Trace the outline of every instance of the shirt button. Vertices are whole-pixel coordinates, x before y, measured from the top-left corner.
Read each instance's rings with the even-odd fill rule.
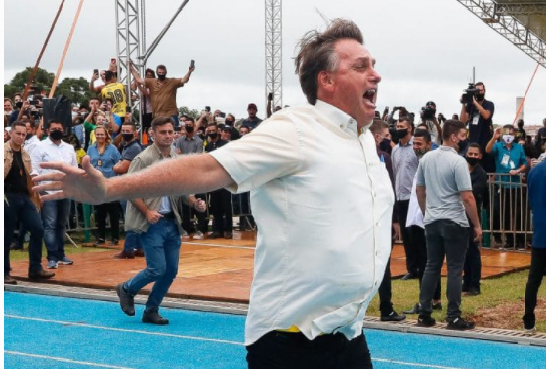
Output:
[[[380,225],[379,221],[378,223],[377,221],[375,224],[376,227],[379,227]]]

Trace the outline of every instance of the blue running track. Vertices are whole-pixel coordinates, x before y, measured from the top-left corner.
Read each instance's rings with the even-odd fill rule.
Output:
[[[232,369],[246,368],[246,351],[243,345],[244,317],[240,316],[169,309],[162,309],[162,314],[170,320],[170,325],[161,327],[142,323],[140,319],[144,307],[137,304],[137,316],[129,317],[122,313],[117,303],[5,292],[4,297],[5,314],[4,323],[4,356],[5,368],[16,369],[74,369],[97,368],[128,369],[157,369],[170,368],[193,369],[199,368]],[[371,330],[365,330],[375,369],[546,369],[546,349],[485,341]]]

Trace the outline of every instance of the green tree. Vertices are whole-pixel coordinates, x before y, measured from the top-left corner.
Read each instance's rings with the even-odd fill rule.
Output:
[[[201,115],[200,112],[196,109],[191,109],[185,106],[183,106],[178,108],[180,115],[186,115],[195,119],[196,121],[200,116]]]
[[[28,67],[22,71],[17,73],[13,78],[10,83],[4,85],[4,96],[7,97],[12,98],[16,92],[22,92],[27,82],[32,70],[32,67]],[[47,71],[41,68],[38,68],[33,81],[32,85],[38,87],[40,91],[48,91],[53,83],[54,79],[54,74]]]
[[[81,104],[82,102],[86,102],[95,95],[89,90],[89,81],[82,77],[77,78],[66,78],[60,83],[59,83],[55,92],[55,96],[64,95],[73,103]]]

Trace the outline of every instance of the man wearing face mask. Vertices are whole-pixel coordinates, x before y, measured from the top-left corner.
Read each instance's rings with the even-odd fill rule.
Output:
[[[523,119],[519,119],[517,123],[517,127],[515,130],[515,141],[518,142],[521,140],[526,140],[526,132],[524,128],[524,121]]]
[[[211,210],[214,218],[213,225],[213,231],[208,237],[212,239],[220,238],[231,239],[233,227],[231,196],[230,192],[223,188],[211,192]],[[221,139],[216,124],[211,124],[206,128],[207,140],[205,151],[209,153],[229,143]]]
[[[69,215],[70,199],[62,199],[48,202],[45,202],[42,208],[42,218],[44,230],[44,241],[47,249],[48,269],[57,269],[59,265],[70,265],[74,262],[65,256],[64,245],[65,230]],[[62,162],[74,167],[78,167],[76,156],[74,149],[70,144],[65,143],[62,139],[64,135],[64,128],[62,123],[58,120],[51,120],[48,122],[49,130],[49,137],[45,140],[39,143],[33,151],[31,157],[32,169],[32,176],[46,174],[55,170],[43,169],[40,164],[46,162]],[[46,194],[51,194],[59,191],[47,191]]]
[[[137,83],[144,85],[148,88],[152,106],[153,117],[167,116],[172,118],[176,126],[179,126],[178,107],[177,109],[176,99],[177,89],[183,87],[187,82],[188,84],[191,75],[195,69],[195,67],[190,66],[187,74],[181,78],[167,78],[167,69],[165,65],[158,65],[156,69],[157,78],[146,78],[144,79],[139,76],[138,72],[132,63],[130,63],[132,73]]]
[[[520,175],[525,173],[527,162],[523,146],[515,142],[515,134],[514,127],[509,124],[497,129],[494,135],[486,146],[486,152],[491,154],[495,161],[495,172],[503,175],[497,176],[496,180],[499,184],[500,189],[499,198],[496,202],[496,209],[504,223],[504,230],[507,231],[505,248],[511,249],[515,247],[521,248],[525,248],[524,234],[516,234],[516,245],[514,245],[514,234],[518,229],[522,229],[521,214],[521,181],[522,179]],[[502,212],[499,211],[501,202],[506,210]],[[495,236],[496,243],[500,243],[500,235]],[[496,141],[502,136],[502,142],[496,142]]]
[[[481,81],[475,85],[478,92],[475,96],[474,94],[472,103],[462,103],[462,107],[460,117],[462,122],[466,123],[469,134],[468,141],[478,143],[483,151],[493,134],[493,125],[492,120],[495,108],[494,103],[485,99],[485,94],[486,90],[484,85]],[[486,172],[493,172],[495,168],[493,159],[488,155],[483,155],[482,162],[482,166]]]
[[[118,175],[122,175],[128,173],[130,165],[134,158],[141,153],[142,149],[135,137],[136,128],[134,123],[126,120],[121,127],[121,135],[123,139],[123,149],[121,155],[121,160],[113,167],[113,171]],[[144,257],[144,252],[135,232],[127,231],[123,250],[113,255],[113,258],[118,259],[131,259],[137,256]],[[127,201],[120,201],[125,213],[127,206]]]
[[[427,261],[427,248],[425,234],[425,227],[423,221],[423,214],[419,206],[416,191],[417,176],[414,176],[409,204],[407,220],[403,226],[407,228],[411,243],[416,252],[419,283],[419,288],[421,288],[422,282]],[[417,127],[413,140],[413,149],[417,157],[421,160],[429,152],[433,150],[432,145],[432,138],[425,124],[425,129]],[[432,306],[433,310],[442,310],[441,297],[441,281],[439,277],[433,297],[433,302]],[[402,312],[405,314],[419,314],[419,305],[417,302],[412,309]]]
[[[399,215],[400,224],[405,225],[407,216],[412,184],[419,162],[413,150],[413,138],[412,136],[413,130],[408,117],[401,117],[396,125],[396,133],[399,141],[392,151],[392,157],[395,180],[395,191]],[[411,243],[410,238],[406,227],[401,227],[401,230],[406,257],[407,274],[402,278],[403,280],[414,279],[418,277],[418,269],[415,249]]]
[[[466,149],[466,129],[461,121],[447,120],[443,128],[443,144],[438,150],[430,152],[420,160],[417,172],[417,183],[416,192],[420,208],[424,215],[425,234],[427,247],[427,262],[420,290],[418,326],[430,327],[435,325],[435,319],[431,317],[432,311],[432,298],[437,285],[444,259],[447,259],[447,294],[448,302],[447,315],[448,329],[463,330],[474,328],[474,324],[462,318],[460,309],[462,288],[462,274],[470,232],[468,218],[472,220],[475,241],[481,241],[482,231],[472,190],[471,178],[466,161],[457,154]]]
[[[473,194],[476,202],[476,207],[479,215],[480,214],[484,198],[487,199],[487,182],[488,178],[486,173],[479,163],[482,158],[481,147],[476,143],[471,143],[468,147],[465,157],[468,163],[471,178]],[[473,235],[469,233],[469,247],[466,254],[464,269],[463,286],[462,291],[467,293],[468,296],[480,295],[481,263],[481,257],[479,247],[479,243],[474,241]],[[473,228],[473,224],[469,216],[470,227]]]

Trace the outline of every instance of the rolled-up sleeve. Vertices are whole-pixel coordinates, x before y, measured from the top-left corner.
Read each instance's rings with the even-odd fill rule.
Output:
[[[292,174],[298,170],[301,160],[301,142],[298,130],[294,123],[284,119],[269,119],[242,139],[234,141],[210,153],[224,168],[235,182],[236,186],[227,189],[237,194],[255,189],[272,180]]]

